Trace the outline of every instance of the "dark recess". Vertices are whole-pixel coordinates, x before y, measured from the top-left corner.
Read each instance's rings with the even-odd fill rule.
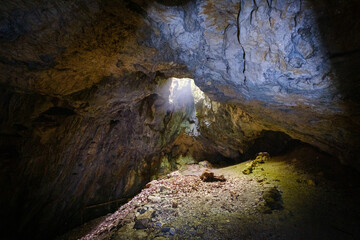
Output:
[[[169,6],[181,6],[185,5],[190,2],[192,1],[190,0],[156,0],[156,2],[157,2],[164,5]]]
[[[75,112],[72,110],[68,108],[58,107],[52,107],[43,113],[44,115],[59,116],[68,116],[75,115]]]
[[[255,158],[257,153],[262,152],[268,152],[272,156],[276,156],[287,152],[297,145],[301,143],[299,140],[295,140],[286,134],[281,132],[271,131],[262,131],[260,137],[256,139],[251,147],[244,154],[241,158],[244,161]]]

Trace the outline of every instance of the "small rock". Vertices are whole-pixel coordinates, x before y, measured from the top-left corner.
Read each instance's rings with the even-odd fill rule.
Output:
[[[243,171],[242,170],[243,174],[248,175],[252,173],[259,164],[263,164],[264,163],[268,160],[270,159],[270,157],[269,153],[265,152],[259,152],[257,155],[256,159],[252,161],[247,164],[246,163],[246,167]],[[261,168],[262,171],[265,171],[263,170],[265,169]]]
[[[143,214],[147,211],[147,209],[145,206],[144,208],[140,208],[136,211],[138,211],[138,213]]]
[[[313,186],[315,186],[316,185],[314,181],[310,179],[308,181],[307,179],[307,184]]]
[[[242,171],[244,173],[242,174],[248,175],[252,173],[252,168],[249,167],[247,168]]]
[[[175,229],[174,228],[170,228],[169,232],[171,236],[172,235],[175,235]]]
[[[149,210],[140,215],[136,216],[134,228],[137,229],[143,229],[151,227],[151,221],[152,219],[155,215],[155,210],[151,209],[149,209]]]
[[[166,238],[162,236],[158,236],[153,239],[155,240],[165,240]]]
[[[199,166],[207,168],[212,168],[211,162],[210,164],[209,162],[205,160],[206,161],[202,161],[198,163],[199,165]]]
[[[149,188],[150,186],[156,182],[156,180],[154,180],[150,182],[145,185],[145,188]]]
[[[256,181],[260,183],[266,181],[268,179],[264,178],[259,178],[255,180],[258,180]]]
[[[173,208],[177,208],[178,207],[178,203],[174,200],[172,202],[172,206]]]
[[[263,197],[265,201],[265,206],[269,208],[271,209],[269,210],[282,210],[283,208],[282,201],[282,197],[280,191],[275,187],[273,187],[267,190],[263,193]]]
[[[148,199],[148,201],[155,203],[157,203],[161,202],[161,198],[157,196],[149,196]]]
[[[161,186],[159,190],[159,192],[163,192],[167,190],[168,189],[164,186]]]
[[[223,175],[217,176],[214,175],[214,173],[208,170],[205,170],[200,177],[201,180],[205,182],[214,182],[218,181],[222,182],[226,181],[226,180]]]
[[[182,174],[178,171],[175,171],[169,174],[167,174],[167,177],[171,178],[172,177],[182,176],[180,175]]]
[[[256,155],[263,157],[266,157],[268,160],[270,158],[270,154],[267,152],[260,152]]]
[[[161,230],[161,232],[166,233],[170,231],[170,227],[163,227]]]
[[[133,202],[134,207],[139,207],[140,206],[140,202],[136,201]]]
[[[133,228],[136,229],[145,229],[150,227],[149,221],[150,223],[149,219],[138,219],[134,221],[136,222],[135,223]]]
[[[141,215],[142,218],[153,218],[155,215],[155,210],[150,208],[150,210],[149,208],[146,212]]]

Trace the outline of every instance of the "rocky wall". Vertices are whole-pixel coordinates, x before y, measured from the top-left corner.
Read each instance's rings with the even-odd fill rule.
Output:
[[[141,90],[131,89],[130,83],[126,88],[115,79],[60,99],[36,94],[23,94],[1,87],[2,109],[0,125],[1,172],[1,213],[7,219],[5,231],[11,229],[16,238],[33,234],[33,238],[47,238],[114,209],[122,204],[135,194],[149,181],[159,163],[159,154],[162,148],[174,140],[180,130],[181,124],[187,117],[189,111],[185,106],[177,112],[168,103],[168,92],[156,90],[157,82],[142,73],[130,74],[127,78],[130,82],[142,77]]]
[[[181,6],[173,6],[154,4],[148,7],[147,12],[149,32],[148,43],[161,51],[164,44],[177,53],[178,61],[186,65],[192,74],[197,85],[213,100],[235,104],[240,109],[254,118],[269,130],[284,132],[292,137],[311,144],[340,158],[342,162],[359,167],[359,155],[357,149],[360,143],[359,120],[359,51],[359,36],[355,29],[360,23],[357,13],[360,9],[359,3],[351,0],[341,2],[333,1],[310,1],[302,0],[294,1],[278,0],[268,1],[264,0],[246,1],[208,1],[191,1]],[[232,142],[238,141],[235,137]]]

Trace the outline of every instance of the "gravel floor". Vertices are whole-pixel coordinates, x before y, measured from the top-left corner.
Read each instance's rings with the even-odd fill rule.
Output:
[[[173,172],[163,179],[155,180],[151,182],[136,196],[129,202],[89,231],[82,239],[220,239],[359,239],[360,214],[359,179],[358,174],[346,169],[327,159],[328,157],[311,148],[303,147],[281,157],[276,157],[257,165],[251,174],[245,175],[241,172],[250,164],[244,163],[221,169],[209,169],[217,176],[224,175],[226,182],[203,182],[199,176],[204,172],[205,168],[198,165],[189,165],[185,170]],[[71,236],[67,235],[66,239],[77,239],[76,235]],[[315,165],[312,161],[317,161]]]

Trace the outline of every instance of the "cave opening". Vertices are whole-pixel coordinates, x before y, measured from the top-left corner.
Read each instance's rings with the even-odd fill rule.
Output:
[[[193,79],[187,78],[170,78],[171,83],[170,88],[169,102],[172,103],[177,102],[178,105],[182,102],[188,102],[192,100],[196,105],[199,101],[206,99],[205,98],[205,93],[197,86],[196,85]]]

